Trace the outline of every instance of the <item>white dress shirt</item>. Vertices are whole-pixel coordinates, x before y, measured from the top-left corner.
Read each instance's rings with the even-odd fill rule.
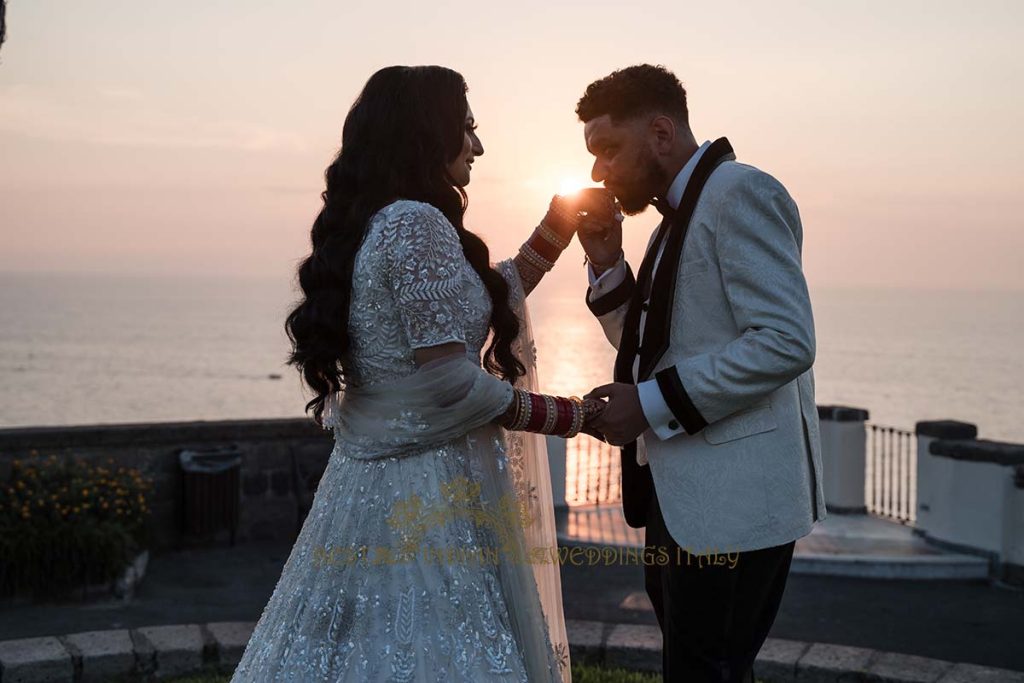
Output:
[[[652,432],[660,439],[664,440],[685,432],[669,408],[654,378],[637,384],[642,409]],[[600,277],[596,277],[590,264],[586,265],[591,288],[590,301],[595,301],[605,294],[613,290],[625,280],[626,272],[624,256],[621,256],[616,265],[604,272]],[[710,141],[705,141],[690,158],[676,176],[667,193],[665,199],[671,207],[677,209],[686,186],[700,158],[710,145]],[[638,349],[642,346],[644,329],[650,295],[649,282],[648,289],[644,293],[644,300],[639,323],[639,339]],[[642,465],[647,463],[644,441],[645,432],[638,440],[637,462]],[[657,270],[666,240],[662,240],[654,265],[654,271]],[[633,362],[633,377],[635,382],[637,377],[639,362],[639,354]]]

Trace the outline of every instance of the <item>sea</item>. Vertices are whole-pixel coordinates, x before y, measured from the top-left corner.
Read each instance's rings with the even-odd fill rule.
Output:
[[[299,417],[310,397],[285,361],[289,349],[282,322],[297,296],[289,278],[195,277],[0,273],[0,427]],[[811,287],[817,339],[815,371],[818,404],[841,404],[869,410],[871,423],[909,430],[921,420],[954,419],[978,424],[981,438],[1024,443],[1024,292],[817,288]],[[614,354],[596,321],[585,307],[578,287],[541,287],[529,299],[537,346],[540,382],[547,393],[578,396],[610,380]]]

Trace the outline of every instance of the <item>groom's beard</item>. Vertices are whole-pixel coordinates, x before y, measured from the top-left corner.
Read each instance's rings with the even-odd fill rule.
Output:
[[[615,182],[613,190],[625,215],[633,216],[641,213],[648,207],[651,200],[661,187],[665,187],[667,183],[663,169],[659,166],[651,154],[647,152],[642,159],[638,160],[639,172],[629,180],[625,182]]]

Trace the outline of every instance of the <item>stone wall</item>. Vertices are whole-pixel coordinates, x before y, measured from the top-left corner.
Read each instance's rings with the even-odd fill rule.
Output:
[[[292,540],[297,530],[299,513],[297,504],[296,485],[309,491],[325,467],[333,444],[330,434],[306,419],[279,419],[206,422],[167,423],[0,429],[0,481],[7,480],[13,459],[28,460],[34,457],[77,457],[92,464],[105,464],[109,457],[115,466],[134,466],[154,480],[154,489],[149,498],[152,550],[157,552],[195,542],[182,536],[183,480],[178,455],[182,449],[236,445],[242,457],[240,522],[236,543],[251,540]],[[293,481],[293,457],[300,470],[301,483]],[[226,542],[227,532],[207,541]]]

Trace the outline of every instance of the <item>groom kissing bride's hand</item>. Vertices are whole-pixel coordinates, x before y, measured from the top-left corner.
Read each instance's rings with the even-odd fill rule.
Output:
[[[567,210],[578,219],[577,235],[586,255],[586,260],[596,275],[601,275],[622,261],[622,208],[611,191],[605,188],[586,188],[559,198],[558,207]],[[587,417],[582,432],[614,445],[623,445],[636,439],[648,426],[640,405],[635,386],[624,384],[612,384],[596,388],[584,397],[587,408]]]
[[[636,385],[625,383],[612,383],[597,387],[583,397],[586,401],[607,399],[606,408],[587,423],[587,433],[616,446],[623,446],[634,441],[650,426],[644,414]],[[618,265],[624,258],[622,247],[622,223],[618,221],[610,225],[584,219],[580,223],[577,234],[586,254],[586,259],[597,278]]]
[[[622,446],[636,440],[649,426],[641,405],[636,385],[624,383],[613,383],[597,387],[584,396],[584,400],[605,402],[605,408],[587,422],[585,432],[616,446]],[[622,247],[622,217],[621,208],[616,200],[614,204],[616,221],[609,221],[588,215],[580,220],[577,235],[586,255],[586,259],[594,273],[598,277],[619,264],[624,258]],[[584,192],[608,192],[595,188]]]

